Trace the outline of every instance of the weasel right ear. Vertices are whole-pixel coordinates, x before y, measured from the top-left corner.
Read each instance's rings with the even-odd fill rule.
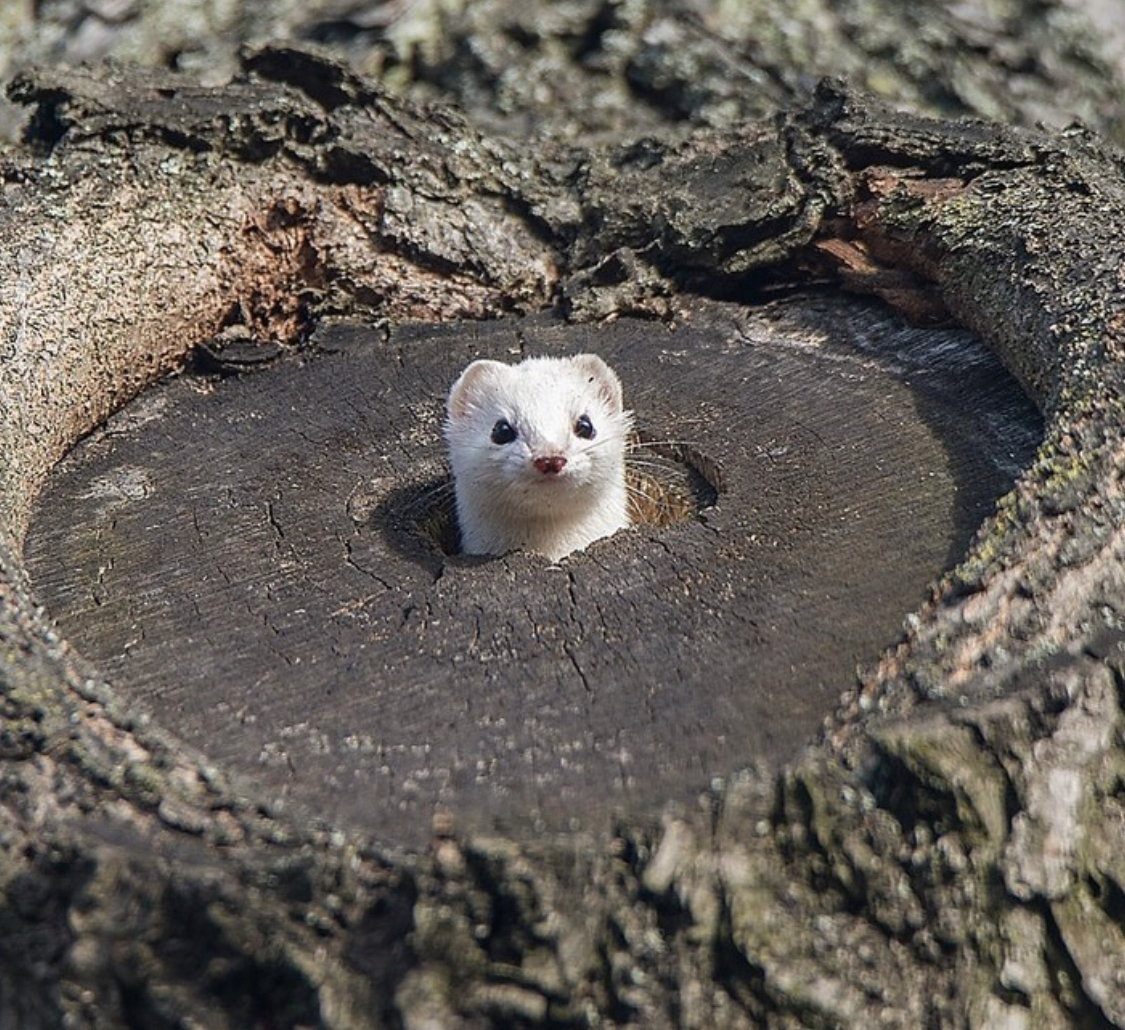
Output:
[[[452,386],[446,402],[447,415],[451,421],[460,421],[467,417],[471,409],[477,402],[485,385],[490,380],[495,380],[509,366],[497,361],[482,359],[469,364]]]
[[[612,414],[620,414],[623,409],[623,390],[618,376],[600,356],[592,353],[574,355],[571,360],[574,365],[594,386],[603,403]]]

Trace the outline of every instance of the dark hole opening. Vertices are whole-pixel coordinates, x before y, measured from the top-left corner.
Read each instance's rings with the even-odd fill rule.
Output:
[[[725,487],[719,465],[694,446],[640,430],[631,437],[626,460],[630,523],[634,525],[661,528],[695,517],[715,504]],[[430,546],[449,556],[460,554],[460,546],[452,477],[447,474],[421,484],[406,496],[394,521],[398,528],[420,535]]]

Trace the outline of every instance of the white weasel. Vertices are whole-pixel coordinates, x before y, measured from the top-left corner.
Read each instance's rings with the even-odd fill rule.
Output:
[[[532,550],[554,561],[628,525],[625,461],[626,437],[632,423],[632,413],[623,409],[622,385],[613,370],[596,354],[582,354],[567,358],[530,358],[514,366],[486,359],[472,362],[452,386],[446,405],[445,435],[452,467],[462,551],[468,554],[501,554],[514,549]]]

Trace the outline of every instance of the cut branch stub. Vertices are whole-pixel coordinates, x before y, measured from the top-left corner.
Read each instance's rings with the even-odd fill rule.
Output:
[[[1011,467],[1030,458],[1039,427],[1032,408],[963,335],[910,331],[860,304],[805,299],[754,316],[732,307],[706,307],[673,328],[626,320],[591,329],[529,319],[394,329],[381,344],[363,327],[335,327],[313,336],[314,355],[202,393],[189,380],[154,391],[66,460],[40,499],[26,550],[33,580],[57,619],[118,687],[217,762],[304,806],[395,843],[424,843],[435,804],[446,808],[458,830],[503,827],[521,839],[546,829],[604,826],[614,810],[652,811],[671,798],[684,802],[749,761],[776,763],[814,734],[858,662],[875,655],[1011,479]],[[484,561],[445,554],[431,523],[435,506],[452,501],[440,439],[442,390],[473,357],[573,353],[596,349],[620,374],[646,446],[631,451],[629,465],[639,477],[666,471],[670,453],[691,453],[710,504],[697,516],[662,527],[653,519],[556,567],[527,554]],[[957,394],[935,382],[951,360],[966,368]],[[967,418],[957,406],[967,400],[993,420]]]
[[[1080,132],[1055,136],[900,117],[834,88],[781,124],[649,147],[651,165],[576,150],[529,156],[330,75],[302,92],[310,64],[270,50],[270,75],[292,82],[197,91],[175,78],[124,70],[37,72],[19,89],[39,110],[29,129],[43,147],[4,158],[0,283],[0,677],[6,721],[0,747],[5,822],[0,841],[0,1015],[26,1027],[280,1023],[331,1027],[537,1025],[731,1026],[1008,1025],[1119,1025],[1122,874],[1111,843],[1120,800],[1122,662],[1117,627],[1125,610],[1121,416],[1123,186],[1120,159]],[[562,274],[575,310],[605,310],[631,286],[589,275],[606,261],[639,278],[636,306],[675,312],[688,288],[730,294],[768,262],[785,275],[811,261],[818,241],[840,239],[933,285],[942,306],[992,345],[1048,413],[1047,443],[934,600],[910,617],[908,639],[871,674],[830,737],[780,774],[734,776],[701,813],[663,824],[625,816],[608,845],[574,833],[530,844],[457,842],[440,829],[428,854],[382,860],[354,833],[310,827],[237,789],[189,747],[129,712],[47,624],[19,561],[31,498],[66,447],[232,320],[312,267],[306,327],[325,309],[445,319],[547,305]],[[269,260],[242,276],[246,229],[276,210],[299,210],[304,233],[271,281]]]

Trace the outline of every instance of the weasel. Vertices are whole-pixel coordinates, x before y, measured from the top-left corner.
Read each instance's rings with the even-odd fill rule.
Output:
[[[486,359],[472,362],[454,383],[448,396],[444,431],[454,478],[454,490],[462,553],[496,555],[523,548],[557,560],[628,525],[625,450],[633,413],[624,410],[621,383],[612,369],[596,354],[582,354],[567,358],[530,358],[514,366]]]

